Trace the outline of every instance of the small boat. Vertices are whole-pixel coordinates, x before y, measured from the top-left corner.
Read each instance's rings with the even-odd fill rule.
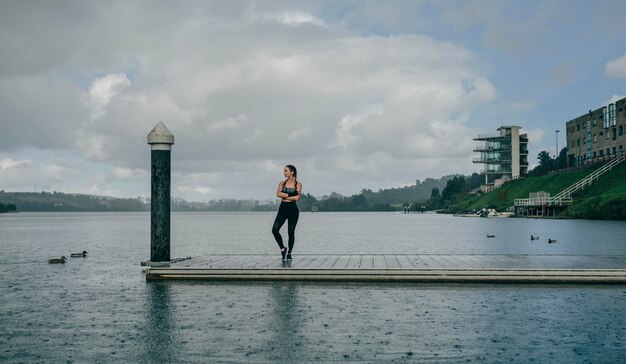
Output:
[[[556,243],[557,241],[558,240],[552,239],[549,238],[548,241],[549,244]]]
[[[488,233],[487,238],[495,238],[495,235],[489,235]]]
[[[498,218],[507,218],[511,217],[515,215],[513,212],[496,212],[496,213],[491,216],[491,217]]]
[[[531,241],[536,240],[540,239],[539,238],[539,236],[533,236],[531,233]]]
[[[458,217],[481,217],[481,215],[480,214],[472,213],[464,213],[460,214],[453,214],[453,216]]]
[[[86,257],[87,255],[87,251],[83,251],[82,253],[71,253],[71,257]]]
[[[48,262],[50,264],[63,264],[67,261],[66,260],[65,256],[60,257],[62,258],[57,258],[49,259]]]

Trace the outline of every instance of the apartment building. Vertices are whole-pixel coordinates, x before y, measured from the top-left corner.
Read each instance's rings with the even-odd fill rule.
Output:
[[[625,154],[624,146],[626,139],[624,135],[624,130],[626,126],[626,97],[615,102],[599,108],[595,110],[589,110],[589,112],[566,122],[566,137],[568,150],[567,155],[567,166],[572,167],[605,159]]]
[[[479,173],[485,176],[485,183],[481,186],[481,190],[485,192],[492,188],[500,185],[509,180],[528,175],[528,141],[527,134],[520,134],[521,127],[513,125],[511,126],[503,126],[497,129],[498,134],[480,135],[472,140],[483,141],[484,145],[475,146],[474,152],[480,153],[479,157],[473,159],[474,163],[484,164],[484,169]]]

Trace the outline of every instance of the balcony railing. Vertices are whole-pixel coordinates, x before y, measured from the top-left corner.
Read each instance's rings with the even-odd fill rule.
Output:
[[[474,140],[499,140],[497,139],[504,140],[511,139],[511,136],[509,135],[505,135],[503,136],[499,134],[479,134],[478,137],[473,139]]]
[[[512,174],[512,171],[508,170],[483,170],[479,173],[483,175],[487,174],[490,175],[496,174],[500,175],[507,174]]]
[[[512,163],[512,159],[498,158],[485,158],[480,157],[476,158],[473,158],[473,163],[484,163],[503,164],[508,164]]]
[[[509,150],[512,148],[509,146],[489,147],[487,147],[483,145],[479,146],[476,146],[473,151],[476,152],[487,152],[504,151]]]

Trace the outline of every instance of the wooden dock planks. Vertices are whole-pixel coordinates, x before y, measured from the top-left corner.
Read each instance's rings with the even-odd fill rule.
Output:
[[[370,282],[471,282],[512,283],[516,282],[533,283],[613,283],[626,284],[626,256],[544,255],[507,254],[497,255],[462,254],[456,255],[432,254],[415,254],[399,255],[395,254],[315,255],[295,255],[292,261],[282,261],[280,255],[224,254],[199,257],[173,263],[168,267],[151,267],[146,269],[146,280],[175,279],[218,280],[222,281],[235,280],[275,280]]]

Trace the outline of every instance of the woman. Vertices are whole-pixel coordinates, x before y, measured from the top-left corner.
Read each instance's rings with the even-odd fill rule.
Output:
[[[294,245],[295,237],[295,230],[299,215],[299,210],[296,202],[300,199],[302,187],[301,183],[297,181],[297,169],[292,165],[286,165],[283,172],[285,180],[280,182],[277,189],[276,196],[282,200],[275,220],[273,225],[272,232],[280,248],[281,254],[283,260],[292,260],[291,253]],[[288,223],[288,248],[284,246],[282,237],[279,231],[286,220]]]

